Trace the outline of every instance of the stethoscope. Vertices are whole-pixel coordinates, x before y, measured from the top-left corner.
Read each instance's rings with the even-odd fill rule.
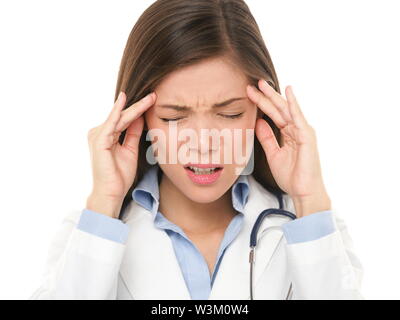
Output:
[[[264,218],[270,215],[280,215],[288,217],[292,219],[292,220],[296,219],[296,215],[290,212],[283,209],[283,201],[281,192],[274,192],[278,199],[279,203],[279,209],[275,208],[270,208],[265,210],[260,213],[252,229],[250,237],[250,251],[249,255],[250,269],[250,299],[253,300],[253,271],[255,260],[255,251],[257,243],[257,234],[262,222]],[[290,283],[289,289],[286,298],[288,300],[292,290],[292,283]]]

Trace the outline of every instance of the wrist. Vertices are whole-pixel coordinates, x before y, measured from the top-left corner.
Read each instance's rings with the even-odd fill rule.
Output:
[[[331,210],[331,201],[329,196],[325,193],[322,194],[303,197],[293,197],[293,201],[295,208],[297,217],[299,218],[305,216],[318,212],[322,211]]]
[[[114,218],[118,218],[119,213],[121,209],[123,201],[123,199],[116,199],[94,194],[90,194],[86,202],[86,208],[92,211],[93,211],[104,214],[110,217]]]

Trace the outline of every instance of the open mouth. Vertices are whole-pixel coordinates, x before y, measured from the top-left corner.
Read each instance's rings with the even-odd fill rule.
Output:
[[[222,170],[222,167],[216,167],[202,168],[195,166],[185,166],[185,169],[188,170],[192,171],[193,173],[197,175],[201,175],[212,174],[218,171]]]

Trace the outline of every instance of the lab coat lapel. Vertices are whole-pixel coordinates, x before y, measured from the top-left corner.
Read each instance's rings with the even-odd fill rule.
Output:
[[[127,242],[126,253],[120,269],[121,276],[134,299],[158,299],[162,300],[169,299],[185,300],[191,298],[173,248],[171,240],[163,229],[159,229],[154,226],[151,214],[132,200],[126,209],[123,220],[131,229]],[[209,297],[210,300],[221,299],[233,299],[244,300],[250,297],[249,285],[250,275],[249,252],[249,243],[251,230],[259,214],[265,209],[280,206],[275,196],[266,190],[251,176],[248,176],[250,189],[248,201],[244,209],[243,227],[237,237],[226,250],[223,257]],[[258,281],[268,265],[279,242],[282,238],[282,232],[272,230],[266,237],[267,241],[261,241],[257,242],[256,261],[254,271],[254,288],[256,289]],[[265,228],[280,225],[288,220],[280,216],[271,216],[264,219],[258,234],[258,239]]]
[[[164,300],[169,299],[186,300],[191,298],[173,248],[171,240],[164,230],[154,226],[151,214],[145,209],[132,200],[125,213],[125,223],[129,225],[131,230],[129,234],[125,256],[120,269],[121,275],[127,287],[134,299],[141,300]]]
[[[279,208],[279,203],[275,196],[267,191],[250,175],[249,180],[250,191],[248,201],[244,209],[244,215],[243,226],[238,236],[230,245],[226,250],[214,282],[210,295],[209,300],[222,299],[230,299],[245,300],[250,298],[250,277],[249,248],[251,230],[259,214],[264,210],[268,208]],[[282,238],[282,232],[271,229],[268,234],[267,241],[258,241],[255,256],[256,262],[253,271],[254,281],[253,285],[255,289],[261,276],[266,269],[272,257],[274,252]],[[273,226],[278,226],[287,220],[279,216],[268,216],[263,222],[258,233],[258,239],[266,228]]]

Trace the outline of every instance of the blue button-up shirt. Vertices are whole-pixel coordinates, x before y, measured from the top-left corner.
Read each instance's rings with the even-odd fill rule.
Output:
[[[172,242],[176,257],[192,299],[208,299],[210,293],[222,259],[231,242],[235,239],[241,229],[244,217],[244,208],[247,202],[249,194],[249,183],[246,175],[240,175],[232,187],[232,204],[237,213],[233,218],[226,229],[221,243],[218,252],[214,269],[211,276],[206,261],[201,253],[180,227],[170,221],[159,211],[159,187],[158,174],[161,174],[159,166],[155,165],[148,170],[131,193],[134,201],[149,211],[152,216],[155,227],[165,230]],[[334,232],[334,227],[331,210],[311,214],[283,224],[282,229],[288,244],[314,240]],[[82,230],[121,243],[125,243],[129,232],[129,226],[117,219],[84,208],[77,227]]]

